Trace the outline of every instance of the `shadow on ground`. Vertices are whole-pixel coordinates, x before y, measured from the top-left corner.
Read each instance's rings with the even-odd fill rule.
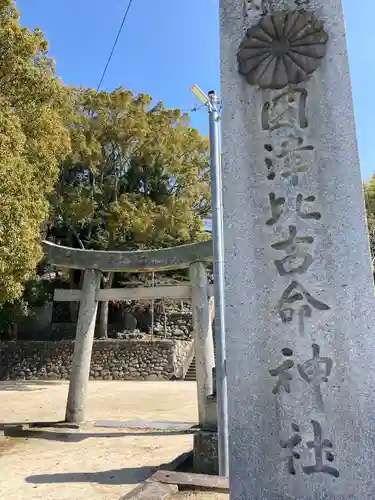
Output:
[[[48,484],[75,483],[93,483],[114,485],[125,484],[137,484],[145,480],[157,471],[157,467],[143,467],[126,468],[101,472],[86,472],[72,473],[46,474],[30,476],[26,478],[26,483],[39,484]]]
[[[36,380],[28,380],[26,381],[0,381],[0,391],[39,391],[44,390],[53,385],[61,385],[62,381]]]
[[[77,443],[92,438],[113,438],[143,436],[175,436],[187,434],[193,434],[194,430],[188,431],[151,431],[147,432],[143,431],[137,432],[119,432],[115,433],[107,432],[78,432],[72,433],[66,432],[40,431],[20,428],[22,424],[0,424],[0,430],[4,430],[4,436],[8,437],[30,439],[40,439],[53,441]]]

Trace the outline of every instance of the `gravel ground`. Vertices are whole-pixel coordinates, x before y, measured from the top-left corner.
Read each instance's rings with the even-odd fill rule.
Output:
[[[97,428],[87,423],[80,431],[73,430],[49,429],[25,430],[20,437],[0,437],[0,499],[21,500],[117,500],[153,473],[160,464],[170,462],[180,454],[192,449],[193,434],[163,431]],[[89,420],[131,420],[197,422],[196,387],[194,382],[110,382],[90,382],[87,416]],[[68,384],[64,382],[37,381],[33,382],[0,382],[0,432],[3,427],[2,423],[63,420]],[[221,498],[211,496],[206,498]]]

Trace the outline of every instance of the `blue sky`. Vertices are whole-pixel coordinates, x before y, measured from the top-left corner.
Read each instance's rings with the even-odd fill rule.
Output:
[[[192,108],[196,103],[189,91],[191,84],[196,83],[204,90],[219,89],[219,65],[218,0],[133,0],[133,4],[103,85],[103,89],[110,90],[122,85],[134,91],[148,93],[156,100],[162,100],[169,107],[178,107],[184,110]],[[129,0],[32,0],[18,0],[17,5],[22,13],[22,24],[32,27],[40,26],[50,43],[50,54],[56,58],[58,75],[68,84],[96,87],[126,7]],[[358,137],[363,178],[368,178],[375,169],[371,152],[373,118],[375,114],[375,102],[372,91],[375,79],[375,53],[372,47],[373,16],[373,0],[343,0],[345,11]],[[207,134],[207,114],[202,110],[191,115],[193,125],[203,133]]]

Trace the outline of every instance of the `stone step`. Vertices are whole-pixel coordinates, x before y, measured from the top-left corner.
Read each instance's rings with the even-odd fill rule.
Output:
[[[195,356],[194,356],[186,373],[184,380],[187,381],[196,381],[196,361]]]
[[[192,360],[184,378],[185,381],[196,381],[196,362],[195,355]],[[214,335],[214,347],[215,347],[214,352],[215,360],[216,358],[216,340]]]

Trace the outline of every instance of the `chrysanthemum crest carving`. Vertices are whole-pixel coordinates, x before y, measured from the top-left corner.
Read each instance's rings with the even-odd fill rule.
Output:
[[[325,55],[328,36],[321,22],[317,20],[313,13],[304,10],[275,12],[264,16],[258,24],[247,30],[246,36],[239,48],[238,59],[239,72],[243,75],[249,84],[259,86],[260,88],[281,89],[290,84],[298,84],[306,80],[317,69]]]

